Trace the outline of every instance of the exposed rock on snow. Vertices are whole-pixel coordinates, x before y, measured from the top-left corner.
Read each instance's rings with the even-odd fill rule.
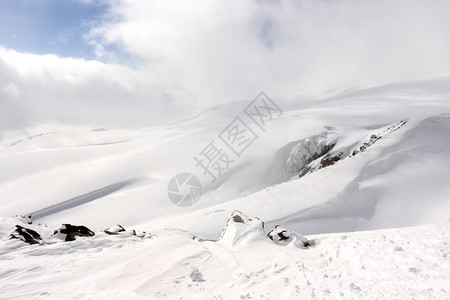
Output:
[[[360,151],[356,150],[353,151],[351,156],[355,156],[358,152],[364,152],[367,148],[371,146],[377,141],[386,135],[390,134],[395,131],[399,129],[407,123],[410,120],[406,119],[391,125],[378,134],[372,134],[370,137],[368,142],[364,142],[359,148],[359,150]]]
[[[278,225],[266,235],[264,233],[264,223],[258,218],[249,218],[240,211],[234,210],[224,228],[221,235],[217,241],[221,241],[229,245],[241,245],[253,241],[261,239],[267,239],[268,236],[276,245],[283,245],[293,244],[300,248],[306,248],[314,245],[314,241],[310,241],[305,237],[293,231],[283,228]],[[193,238],[201,242],[206,241],[195,237]]]
[[[264,223],[257,217],[253,218],[249,218],[240,211],[236,210],[232,212],[231,216],[228,220],[218,240],[230,246],[233,246],[239,244],[245,244],[251,241],[261,239],[265,239],[264,227]]]
[[[286,170],[289,172],[298,172],[302,170],[306,165],[329,152],[335,145],[337,141],[337,134],[334,130],[330,131],[322,132],[321,134],[304,139],[298,142],[292,149],[287,159],[286,164]]]
[[[82,225],[79,226],[75,225],[67,224],[63,224],[59,229],[55,230],[54,234],[53,235],[59,236],[65,240],[66,241],[73,241],[75,240],[77,236],[86,237],[90,237],[95,236],[94,232],[88,228]]]
[[[105,233],[109,235],[113,235],[130,236],[135,236],[143,238],[152,238],[152,236],[151,234],[144,231],[140,232],[136,232],[136,230],[127,230],[122,226],[118,224],[104,230]]]
[[[371,134],[367,142],[358,142],[356,149],[350,146],[342,147],[333,151],[331,149],[325,154],[315,159],[303,167],[299,172],[299,178],[323,168],[333,165],[337,162],[348,157],[352,157],[366,150],[376,142],[380,139],[387,135],[392,133],[397,130],[408,122],[408,118],[400,121],[385,128],[378,133]],[[318,160],[321,157],[320,161]]]
[[[95,236],[95,232],[84,226],[79,226],[68,224],[64,224],[58,229],[53,231],[45,226],[38,225],[36,226],[30,225],[31,228],[26,228],[27,218],[18,216],[14,218],[0,219],[0,237],[5,240],[18,239],[31,245],[36,244],[40,244],[44,245],[48,244],[52,244],[59,241],[74,241],[78,236],[83,237],[91,237]],[[136,230],[127,230],[120,225],[116,225],[104,230],[107,235],[137,237],[144,239],[149,238],[153,238],[153,235],[144,231],[137,232]],[[19,222],[24,225],[15,225]],[[40,230],[39,234],[36,230]]]
[[[331,154],[329,153],[327,154],[321,159],[320,166],[322,168],[330,166],[334,164],[338,161],[342,159],[344,153],[343,152],[339,152],[336,154]]]
[[[293,231],[286,229],[282,228],[278,224],[273,230],[269,232],[267,236],[278,245],[285,245],[292,244],[292,243],[296,246],[300,248],[306,248],[312,246],[313,246],[313,241],[307,241],[309,240],[305,237]]]
[[[199,270],[200,269],[196,268],[190,273],[190,279],[194,282],[204,282],[203,275]]]
[[[300,172],[310,163],[326,154],[333,149],[337,142],[338,135],[336,129],[330,126],[325,126],[326,131],[295,142],[292,142],[279,149],[275,158],[275,165],[272,172],[281,181],[287,180],[298,174]]]
[[[40,244],[42,240],[40,234],[33,230],[19,225],[16,225],[15,230],[9,235],[9,239],[18,239],[31,245],[34,244]]]
[[[32,221],[32,215],[27,215],[29,216],[24,217],[27,221],[27,222],[30,226],[33,222]]]
[[[105,233],[109,235],[118,235],[118,234],[126,231],[121,225],[117,224],[117,225],[110,227],[104,230]]]
[[[133,231],[135,236],[139,237],[143,239],[149,238],[153,238],[153,235],[151,233],[143,231],[141,232],[136,232],[134,229]]]

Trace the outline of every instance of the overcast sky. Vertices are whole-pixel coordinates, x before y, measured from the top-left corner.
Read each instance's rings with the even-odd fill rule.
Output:
[[[252,98],[263,90],[272,97],[288,98],[303,94],[324,95],[331,90],[339,90],[421,78],[450,73],[450,1],[446,0],[236,0],[104,0],[3,0],[0,9],[0,133],[6,130],[53,122],[118,127],[132,127],[156,124],[215,105]]]

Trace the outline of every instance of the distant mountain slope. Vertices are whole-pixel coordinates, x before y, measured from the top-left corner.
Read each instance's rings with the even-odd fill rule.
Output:
[[[52,213],[38,214],[38,222],[55,223],[68,222],[83,223],[99,229],[115,223],[178,227],[208,236],[217,234],[221,227],[209,226],[205,231],[201,217],[224,220],[233,209],[244,209],[271,222],[283,223],[313,233],[410,226],[447,218],[450,173],[444,166],[449,165],[450,91],[447,77],[390,85],[345,93],[323,100],[298,100],[276,103],[284,112],[267,121],[262,130],[243,112],[249,102],[237,102],[207,110],[195,117],[164,126],[132,131],[45,125],[30,130],[30,134],[2,141],[0,151],[0,216],[9,216],[44,211]],[[203,195],[193,207],[181,208],[176,206],[168,199],[167,186],[171,178],[181,172],[194,173],[203,184]],[[237,116],[255,132],[256,140],[237,156],[221,142],[220,136]],[[193,160],[212,142],[221,147],[231,160],[229,167],[215,181]],[[296,156],[307,148],[300,143],[321,138],[328,149],[307,150],[311,158]],[[410,121],[386,135],[386,130],[403,120]],[[124,182],[128,184],[100,193],[106,187],[115,187]],[[96,194],[87,201],[72,201]],[[328,167],[320,170],[325,163]]]
[[[424,81],[396,84],[344,93],[328,99],[316,100],[295,99],[291,102],[276,102],[280,109],[272,117],[244,113],[250,102],[240,102],[207,110],[193,117],[163,126],[131,131],[55,125],[44,125],[30,129],[27,134],[0,141],[0,298],[109,298],[142,299],[152,298],[265,299],[407,298],[444,299],[449,297],[450,241],[449,213],[450,209],[450,81],[447,77]],[[236,139],[242,147],[231,148],[229,139],[237,125],[247,127],[248,139]],[[213,156],[228,164],[216,177],[210,177],[207,158]],[[195,205],[184,207],[176,206],[169,198],[168,189],[179,198],[184,192]],[[10,216],[31,213],[33,222]]]

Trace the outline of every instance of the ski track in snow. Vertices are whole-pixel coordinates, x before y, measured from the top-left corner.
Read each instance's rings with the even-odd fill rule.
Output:
[[[134,178],[112,184],[96,190],[90,192],[56,204],[25,215],[32,215],[33,220],[38,220],[41,218],[67,210],[87,203],[106,196],[117,191],[122,189],[128,186],[137,181],[138,180]]]

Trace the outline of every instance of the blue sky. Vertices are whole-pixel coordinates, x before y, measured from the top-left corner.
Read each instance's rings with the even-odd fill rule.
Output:
[[[46,54],[51,53],[63,57],[73,57],[89,59],[95,58],[92,47],[83,40],[83,36],[88,32],[90,28],[95,22],[100,20],[108,6],[96,3],[84,3],[80,1],[72,0],[2,0],[0,7],[0,45],[7,48],[39,54]]]

